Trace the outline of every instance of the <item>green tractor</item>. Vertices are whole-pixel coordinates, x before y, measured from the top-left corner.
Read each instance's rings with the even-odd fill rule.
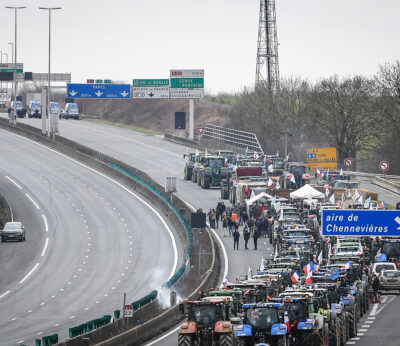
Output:
[[[199,168],[198,172],[197,183],[200,186],[204,189],[208,189],[212,186],[220,186],[221,180],[225,177],[227,173],[227,169],[225,166],[225,158],[217,156],[207,156],[203,158],[202,164]]]
[[[197,155],[195,154],[197,153],[191,153],[187,154],[184,154],[183,157],[186,158],[187,156],[188,160],[186,163],[184,170],[184,179],[190,181],[188,180],[192,180],[192,178],[194,167],[196,162],[198,162],[198,157],[199,157],[203,154]]]

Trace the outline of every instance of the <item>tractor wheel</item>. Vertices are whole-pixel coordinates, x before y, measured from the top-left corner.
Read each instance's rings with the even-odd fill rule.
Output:
[[[187,176],[186,180],[191,180],[192,176],[192,168],[188,168],[190,169],[187,169],[186,176]]]
[[[236,346],[246,346],[246,342],[245,338],[238,338],[236,342]]]
[[[208,176],[204,176],[204,183],[203,188],[205,189],[209,189],[210,187],[211,179],[212,178]]]
[[[345,315],[343,313],[338,316],[340,321],[340,345],[343,346],[345,345],[348,338],[347,335],[347,328]]]
[[[223,333],[225,334],[221,334],[219,340],[219,346],[233,346],[234,344],[233,338],[233,334],[231,333]]]
[[[198,173],[197,178],[197,185],[200,186],[202,185],[203,174]]]
[[[280,336],[282,337],[278,337],[276,345],[279,346],[287,346],[287,341],[285,336]],[[307,345],[306,343],[305,345]]]
[[[312,339],[312,332],[309,331],[299,332],[299,345],[311,345],[313,344]]]
[[[324,323],[323,332],[323,341],[322,345],[325,346],[329,346],[331,345],[330,340],[331,342],[330,335],[329,323],[327,322]]]
[[[184,180],[189,180],[187,176],[187,168],[185,168],[184,171]]]
[[[195,183],[196,182],[195,178],[196,180],[196,174],[193,170],[192,175],[192,182]]]
[[[178,337],[178,346],[191,346],[193,345],[192,340],[192,336],[189,334],[179,334]]]
[[[329,323],[329,344],[332,346],[340,346],[340,324],[339,324],[337,319],[333,320],[332,319]]]
[[[347,322],[348,328],[348,338],[352,338],[356,336],[357,334],[357,328],[356,311],[354,307],[353,310],[347,313],[347,317],[348,323]]]

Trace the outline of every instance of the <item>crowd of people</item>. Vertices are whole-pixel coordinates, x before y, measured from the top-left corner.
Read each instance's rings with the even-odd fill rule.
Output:
[[[236,206],[227,206],[222,202],[218,202],[216,208],[210,209],[207,215],[211,227],[215,229],[219,229],[222,223],[223,235],[225,237],[233,237],[234,243],[234,249],[239,249],[239,239],[243,236],[245,250],[249,249],[248,244],[251,237],[253,240],[254,250],[257,250],[257,242],[260,237],[269,237],[271,233],[271,224],[267,215],[268,207],[263,204],[250,208],[249,213],[248,211],[246,203],[244,202]]]

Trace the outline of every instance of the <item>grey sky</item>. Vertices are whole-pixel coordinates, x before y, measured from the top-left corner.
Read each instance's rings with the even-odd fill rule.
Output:
[[[123,81],[131,84],[133,78],[169,78],[169,69],[204,68],[206,90],[213,93],[225,91],[235,92],[254,83],[259,9],[259,0],[140,0],[0,0],[0,50],[11,54],[9,42],[14,42],[14,13],[4,7],[21,5],[29,7],[18,13],[18,61],[23,62],[25,71],[46,72],[48,64],[48,12],[38,10],[38,6],[62,6],[61,10],[52,13],[52,72],[71,72],[74,83],[86,82],[86,78],[99,78]],[[342,76],[361,74],[369,76],[376,72],[379,63],[392,62],[400,57],[400,24],[398,18],[400,11],[400,0],[277,0],[277,12],[280,65],[281,76],[299,75],[312,81],[337,73]]]

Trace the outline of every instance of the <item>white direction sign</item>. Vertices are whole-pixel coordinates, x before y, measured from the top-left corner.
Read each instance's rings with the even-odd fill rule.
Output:
[[[134,79],[133,82],[133,98],[139,99],[164,98],[169,98],[169,79]]]
[[[10,102],[11,100],[11,93],[5,92],[6,93],[2,92],[4,93],[0,93],[0,104],[7,103],[5,102]]]
[[[204,97],[204,70],[170,70],[170,98],[186,98],[191,99]]]

